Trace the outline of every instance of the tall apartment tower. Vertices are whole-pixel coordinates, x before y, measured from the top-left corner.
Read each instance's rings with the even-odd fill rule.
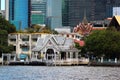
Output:
[[[47,12],[46,17],[47,19],[46,24],[50,27],[52,28],[50,29],[58,28],[56,27],[61,27],[62,25],[62,0],[47,0]]]
[[[21,30],[20,29],[24,30],[24,29],[29,27],[30,25],[30,15],[31,13],[30,12],[31,0],[6,0],[5,5],[7,6],[5,7],[6,13],[6,20],[8,20],[13,24],[15,25],[17,30]]]
[[[31,0],[31,24],[45,24],[46,16],[47,2],[47,0]]]

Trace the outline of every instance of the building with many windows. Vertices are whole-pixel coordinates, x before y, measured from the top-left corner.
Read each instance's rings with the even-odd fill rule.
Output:
[[[28,28],[30,25],[30,5],[31,1],[29,0],[6,0],[5,5],[6,3],[6,10],[5,8],[6,12],[6,19],[10,21],[11,23],[15,25],[17,30],[22,29]]]
[[[31,0],[31,24],[45,24],[46,16],[46,11],[47,7],[46,9],[47,5],[47,0]]]
[[[12,33],[8,35],[8,43],[9,45],[13,45],[14,47],[14,51],[12,52],[17,54],[17,58],[20,58],[20,54],[25,54],[29,56],[30,59],[31,57],[33,47],[34,49],[36,45],[40,45],[38,44],[37,43],[39,38],[46,39],[47,38],[48,40],[47,36],[52,36],[50,35],[55,36],[61,36],[65,38],[69,38],[75,40],[73,39],[78,40],[82,39],[81,38],[81,35],[80,35],[73,33],[62,33],[58,35],[47,34],[39,33]]]
[[[47,15],[46,19],[47,17],[46,24],[52,28],[50,29],[58,28],[56,27],[61,27],[62,25],[62,0],[47,0]]]
[[[101,1],[97,0],[61,0],[63,1],[62,4],[63,4],[62,7],[62,25],[65,26],[71,26],[73,27],[80,22],[82,22],[82,20],[84,16],[84,11],[86,11],[86,16],[88,20],[88,21],[92,21],[103,20],[107,18],[108,17],[112,17],[113,15],[113,7],[119,7],[120,5],[120,0],[99,0]]]

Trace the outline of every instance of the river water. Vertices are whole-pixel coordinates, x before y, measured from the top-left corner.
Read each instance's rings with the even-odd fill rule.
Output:
[[[118,67],[95,67],[79,66],[60,66],[56,67],[42,66],[0,66],[0,80],[120,80],[120,68]]]

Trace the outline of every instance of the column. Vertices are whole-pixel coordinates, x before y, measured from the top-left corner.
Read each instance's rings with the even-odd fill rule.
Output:
[[[101,57],[101,64],[103,61],[103,57]]]
[[[45,51],[44,54],[44,60],[46,60],[47,55]]]
[[[76,59],[78,59],[78,52],[76,52]]]
[[[73,59],[73,54],[74,53],[70,52],[70,59]]]
[[[14,61],[16,61],[16,54],[14,54]]]
[[[37,59],[37,53],[35,53],[36,61]]]
[[[117,63],[117,58],[115,58],[115,63]]]

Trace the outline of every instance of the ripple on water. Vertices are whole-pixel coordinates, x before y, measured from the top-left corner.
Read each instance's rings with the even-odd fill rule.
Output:
[[[78,66],[73,66],[55,67],[39,66],[1,66],[0,69],[0,80],[120,80],[120,68],[118,67],[94,67]]]

